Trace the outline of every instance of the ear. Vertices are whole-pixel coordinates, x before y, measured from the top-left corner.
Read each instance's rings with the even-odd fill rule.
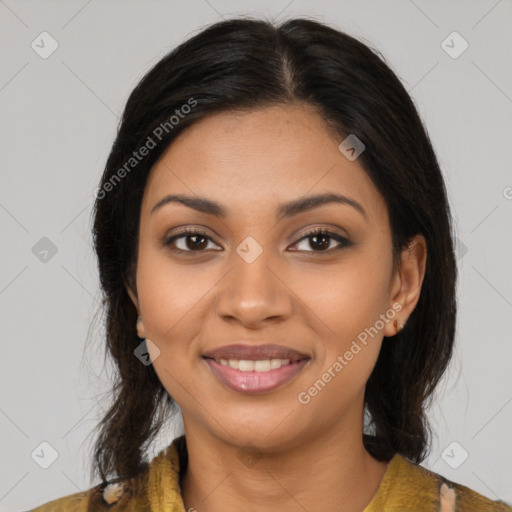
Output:
[[[394,274],[392,282],[389,307],[397,312],[392,322],[387,322],[383,332],[384,336],[391,337],[395,335],[400,329],[400,323],[404,325],[416,306],[420,296],[423,280],[425,275],[427,252],[427,245],[425,239],[422,234],[417,234],[410,241],[407,248],[402,251],[400,264]],[[396,318],[398,330],[393,323]],[[401,304],[401,310],[397,305]]]
[[[130,276],[126,277],[124,281],[125,287],[129,296],[133,303],[137,311],[137,314],[140,315],[140,310],[137,293],[136,288],[136,284],[132,274]]]
[[[136,290],[136,286],[132,278],[125,279],[125,287],[129,296],[131,299],[137,311],[138,318],[137,319],[136,328],[138,336],[143,339],[145,338],[145,331],[142,318],[141,316],[137,293]]]

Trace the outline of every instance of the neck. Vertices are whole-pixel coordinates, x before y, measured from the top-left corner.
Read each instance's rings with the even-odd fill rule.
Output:
[[[335,432],[325,432],[320,436],[316,436],[285,450],[247,452],[203,431],[189,428],[187,432],[188,466],[182,482],[182,494],[186,510],[217,512],[245,511],[256,512],[277,509],[284,512],[302,509],[311,512],[317,511],[342,510],[346,512],[362,512],[377,491],[388,464],[377,461],[365,449],[362,442],[361,429],[350,432],[339,429]]]

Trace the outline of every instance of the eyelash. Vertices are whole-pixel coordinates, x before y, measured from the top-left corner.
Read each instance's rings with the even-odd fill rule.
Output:
[[[340,243],[340,246],[323,251],[296,251],[299,252],[304,252],[316,254],[331,254],[344,248],[350,247],[353,243],[346,238],[338,234],[323,228],[316,228],[301,234],[299,239],[294,245],[308,238],[321,235],[326,236]],[[183,231],[170,237],[166,237],[161,243],[166,247],[170,247],[172,243],[181,238],[185,238],[189,236],[198,236],[203,237],[215,243],[204,231],[196,228],[185,228]],[[184,253],[202,253],[207,251],[205,250],[199,250],[197,251],[172,248],[170,249],[174,251]]]

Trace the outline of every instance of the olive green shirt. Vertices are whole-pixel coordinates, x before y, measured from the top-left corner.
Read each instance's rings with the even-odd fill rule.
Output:
[[[28,512],[186,512],[179,487],[180,469],[186,467],[187,455],[185,436],[181,436],[175,440],[152,460],[147,469],[134,477],[125,479],[117,479],[94,486],[86,491],[66,496],[40,506]],[[512,507],[500,501],[493,501],[464,486],[452,482],[439,475],[411,462],[397,453],[390,461],[378,490],[363,512],[512,512]]]

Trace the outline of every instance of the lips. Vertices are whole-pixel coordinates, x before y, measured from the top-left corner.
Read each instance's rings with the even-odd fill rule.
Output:
[[[269,392],[281,387],[295,378],[308,363],[311,357],[294,349],[285,346],[268,344],[262,345],[248,345],[236,344],[218,348],[203,354],[203,358],[217,379],[232,390],[247,394],[256,394]]]
[[[228,360],[250,360],[254,361],[258,360],[275,359],[288,359],[293,362],[311,358],[308,355],[291,348],[274,344],[251,345],[239,344],[234,344],[221,347],[204,353],[202,357],[214,359],[219,363],[221,359]]]

